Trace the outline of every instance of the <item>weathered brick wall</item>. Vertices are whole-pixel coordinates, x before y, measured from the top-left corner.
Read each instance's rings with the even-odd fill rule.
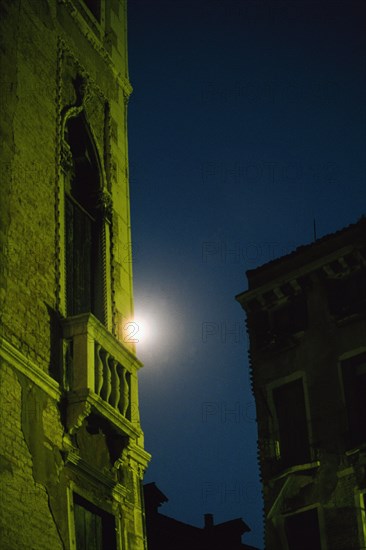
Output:
[[[56,39],[53,22],[46,3],[40,2],[2,3],[9,11],[3,23],[6,27],[4,39],[11,53],[5,55],[6,63],[4,73],[5,85],[11,91],[4,97],[3,110],[12,114],[9,124],[2,118],[0,123],[6,133],[6,141],[9,146],[10,171],[2,174],[3,207],[8,214],[5,218],[5,244],[3,248],[5,258],[7,285],[2,304],[3,333],[19,350],[38,361],[44,370],[48,368],[50,352],[49,308],[54,308],[55,300],[54,242],[55,226],[54,206],[55,152],[55,69]],[[42,19],[31,8],[44,11]],[[14,66],[8,71],[8,61]]]
[[[60,126],[64,112],[74,102],[71,71],[78,70],[88,80],[91,96],[85,106],[86,118],[93,132],[101,162],[104,181],[113,201],[110,270],[107,274],[111,320],[129,319],[133,312],[126,117],[127,101],[131,89],[128,81],[126,37],[125,2],[121,0],[106,1],[105,32],[99,41],[79,10],[85,9],[80,0],[2,0],[0,17],[1,103],[0,131],[3,144],[0,161],[1,194],[0,209],[0,337],[21,353],[22,368],[1,358],[0,372],[0,547],[9,550],[46,550],[70,547],[69,519],[70,509],[66,490],[73,481],[87,493],[90,488],[84,478],[65,464],[65,455],[72,445],[85,461],[94,462],[89,449],[96,449],[100,458],[100,470],[108,473],[115,482],[130,479],[129,487],[125,488],[127,502],[114,511],[122,516],[123,540],[131,540],[130,549],[142,549],[144,533],[139,492],[139,472],[132,472],[129,463],[124,464],[125,476],[113,469],[105,441],[97,434],[92,435],[84,430],[84,440],[65,437],[65,406],[59,399],[28,377],[24,366],[28,362],[61,383],[58,317],[63,315],[62,296],[65,291],[60,280],[60,236],[64,230],[58,195],[60,188]],[[123,339],[123,333],[116,324],[114,333]]]
[[[56,295],[57,275],[55,271],[56,249],[56,193],[58,109],[65,106],[57,103],[57,76],[58,36],[62,37],[82,67],[109,101],[112,122],[109,167],[112,197],[114,202],[113,234],[115,241],[113,256],[115,309],[122,318],[129,319],[132,314],[132,287],[130,243],[130,230],[126,128],[126,115],[127,102],[120,84],[116,82],[112,69],[112,62],[121,74],[121,78],[126,82],[127,74],[124,31],[118,35],[110,46],[112,58],[108,65],[103,57],[97,53],[90,39],[84,37],[75,19],[62,3],[39,1],[20,2],[18,8],[15,2],[2,2],[5,14],[3,38],[5,53],[2,59],[2,85],[3,93],[2,108],[6,116],[1,118],[0,124],[5,143],[1,159],[2,222],[1,233],[2,274],[0,295],[3,327],[3,334],[27,355],[38,362],[45,371],[49,368],[51,348],[50,318],[56,307]],[[113,2],[107,12],[110,23],[117,30],[124,29],[124,8],[122,2]],[[107,143],[100,142],[98,147],[104,159]],[[89,113],[90,122],[94,123],[92,108]]]
[[[1,97],[0,106],[1,112],[0,123],[1,141],[0,180],[0,192],[1,196],[0,205],[0,317],[2,315],[7,289],[7,262],[9,254],[7,242],[7,237],[10,220],[10,214],[9,203],[6,199],[9,195],[11,187],[11,169],[14,153],[13,120],[17,102],[17,82],[16,78],[17,64],[17,51],[15,47],[17,31],[16,25],[12,24],[8,27],[8,21],[16,22],[17,8],[16,3],[9,1],[1,4],[3,18],[0,16],[0,93]]]
[[[60,426],[48,417],[47,424],[52,423],[52,429],[48,430],[47,437],[41,439],[42,423],[42,417],[37,412],[37,408],[27,405],[25,392],[32,391],[32,385],[19,374],[17,375],[9,365],[2,361],[0,368],[0,450],[0,485],[1,489],[0,508],[0,547],[9,550],[24,550],[34,548],[45,550],[63,548],[49,508],[49,496],[46,486],[35,472],[35,458],[38,459],[38,468],[47,469],[44,454],[45,444],[54,449],[54,441],[60,438],[61,433]],[[34,457],[34,448],[38,445],[38,457]],[[52,462],[48,463],[48,469],[52,469]],[[19,377],[23,378],[21,384]]]

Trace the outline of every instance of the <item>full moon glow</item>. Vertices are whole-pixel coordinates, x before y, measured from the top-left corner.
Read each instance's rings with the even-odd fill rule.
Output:
[[[177,304],[173,304],[164,297],[157,296],[151,297],[142,297],[136,304],[133,318],[126,320],[123,324],[123,332],[125,341],[129,339],[136,347],[138,358],[143,362],[145,366],[154,366],[154,370],[163,368],[163,366],[171,363],[172,357],[177,351],[176,347],[180,339],[182,331],[183,321],[178,314],[179,308]]]
[[[145,318],[135,317],[135,318],[124,322],[122,329],[123,335],[123,341],[129,343],[135,344],[140,347],[141,344],[144,344],[151,339],[151,326]]]
[[[139,345],[144,344],[150,340],[151,338],[151,324],[149,324],[148,320],[144,318],[139,317],[134,320],[134,324],[136,331],[135,337],[136,339],[136,344]]]

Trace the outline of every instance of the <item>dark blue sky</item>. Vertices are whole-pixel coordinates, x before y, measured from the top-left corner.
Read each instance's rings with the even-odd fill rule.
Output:
[[[150,339],[140,346],[140,356],[145,364],[140,377],[141,412],[147,450],[154,456],[145,481],[155,481],[170,500],[160,511],[193,524],[202,525],[204,512],[214,513],[217,523],[241,516],[253,530],[244,540],[262,547],[261,499],[256,458],[256,429],[254,404],[250,389],[244,315],[233,296],[247,288],[245,271],[267,262],[313,240],[313,221],[315,217],[318,237],[356,221],[365,211],[365,90],[365,1],[257,0],[130,0],[128,11],[130,79],[134,89],[129,105],[129,149],[135,300],[137,313],[148,321],[152,329]]]

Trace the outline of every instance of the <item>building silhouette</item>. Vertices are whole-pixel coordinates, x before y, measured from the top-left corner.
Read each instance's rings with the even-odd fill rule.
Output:
[[[214,519],[212,514],[205,514],[203,528],[190,525],[160,513],[158,508],[169,499],[160,490],[155,483],[149,483],[144,485],[145,504],[146,514],[146,525],[148,545],[149,550],[258,550],[252,546],[249,546],[241,542],[242,535],[251,530],[248,526],[241,518],[228,521],[218,524],[214,524]]]
[[[142,550],[146,548],[143,505],[142,478],[150,457],[145,450],[139,418],[137,374],[141,364],[135,356],[135,335],[139,327],[132,321],[133,309],[127,139],[127,102],[131,91],[127,66],[126,0],[5,0],[1,2],[1,149],[0,304],[0,547],[7,550],[35,549]]]
[[[366,218],[361,218],[359,222],[297,249],[292,253],[248,272],[248,290],[236,297],[247,313],[247,324],[250,340],[250,356],[252,384],[257,410],[259,458],[263,488],[266,548],[270,550],[359,550],[366,547],[366,520],[365,516],[366,482]]]

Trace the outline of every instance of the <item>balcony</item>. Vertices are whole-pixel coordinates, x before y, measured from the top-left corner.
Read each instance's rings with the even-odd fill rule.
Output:
[[[120,435],[136,439],[142,435],[139,421],[138,402],[137,371],[142,365],[132,353],[110,333],[106,329],[92,314],[88,313],[66,318],[62,322],[63,353],[64,365],[64,386],[67,392],[67,407],[66,422],[69,433],[73,434],[79,428],[86,417],[93,415]]]

